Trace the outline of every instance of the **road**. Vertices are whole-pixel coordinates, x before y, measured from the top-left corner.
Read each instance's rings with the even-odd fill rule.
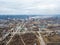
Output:
[[[42,36],[41,36],[40,32],[38,32],[40,41],[40,45],[45,45],[45,43]]]
[[[18,26],[18,24],[15,29],[15,33],[13,30],[12,34],[13,34],[10,39],[7,43],[6,45],[9,45],[7,44],[11,41],[15,34],[19,32],[20,34],[21,26],[23,25]],[[21,36],[21,39],[24,44],[25,45],[24,41],[23,40]],[[11,28],[11,30],[12,30],[12,29]]]

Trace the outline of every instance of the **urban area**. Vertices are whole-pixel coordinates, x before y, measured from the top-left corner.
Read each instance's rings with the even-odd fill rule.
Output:
[[[0,19],[0,45],[60,45],[60,18],[58,17],[53,17],[45,18],[41,17],[41,18],[30,17],[27,19],[8,19],[10,18],[3,20],[5,19]]]

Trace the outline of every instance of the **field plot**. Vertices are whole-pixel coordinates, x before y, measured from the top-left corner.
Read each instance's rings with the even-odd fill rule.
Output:
[[[13,38],[11,40],[7,45],[40,45],[40,43],[37,37],[34,33],[25,33],[23,34],[22,34],[18,35],[20,34],[15,34]]]

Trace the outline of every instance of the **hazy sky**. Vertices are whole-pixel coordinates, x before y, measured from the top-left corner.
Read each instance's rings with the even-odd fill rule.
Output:
[[[31,14],[34,15],[32,14],[38,15],[42,15],[40,14],[45,15],[47,15],[60,14],[60,0],[0,0],[0,14],[27,14],[27,15]]]

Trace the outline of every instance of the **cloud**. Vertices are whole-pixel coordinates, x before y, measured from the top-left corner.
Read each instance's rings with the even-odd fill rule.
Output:
[[[26,14],[27,15],[31,14],[34,15],[32,14],[37,15],[49,15],[60,14],[60,0],[0,0],[0,14]]]

